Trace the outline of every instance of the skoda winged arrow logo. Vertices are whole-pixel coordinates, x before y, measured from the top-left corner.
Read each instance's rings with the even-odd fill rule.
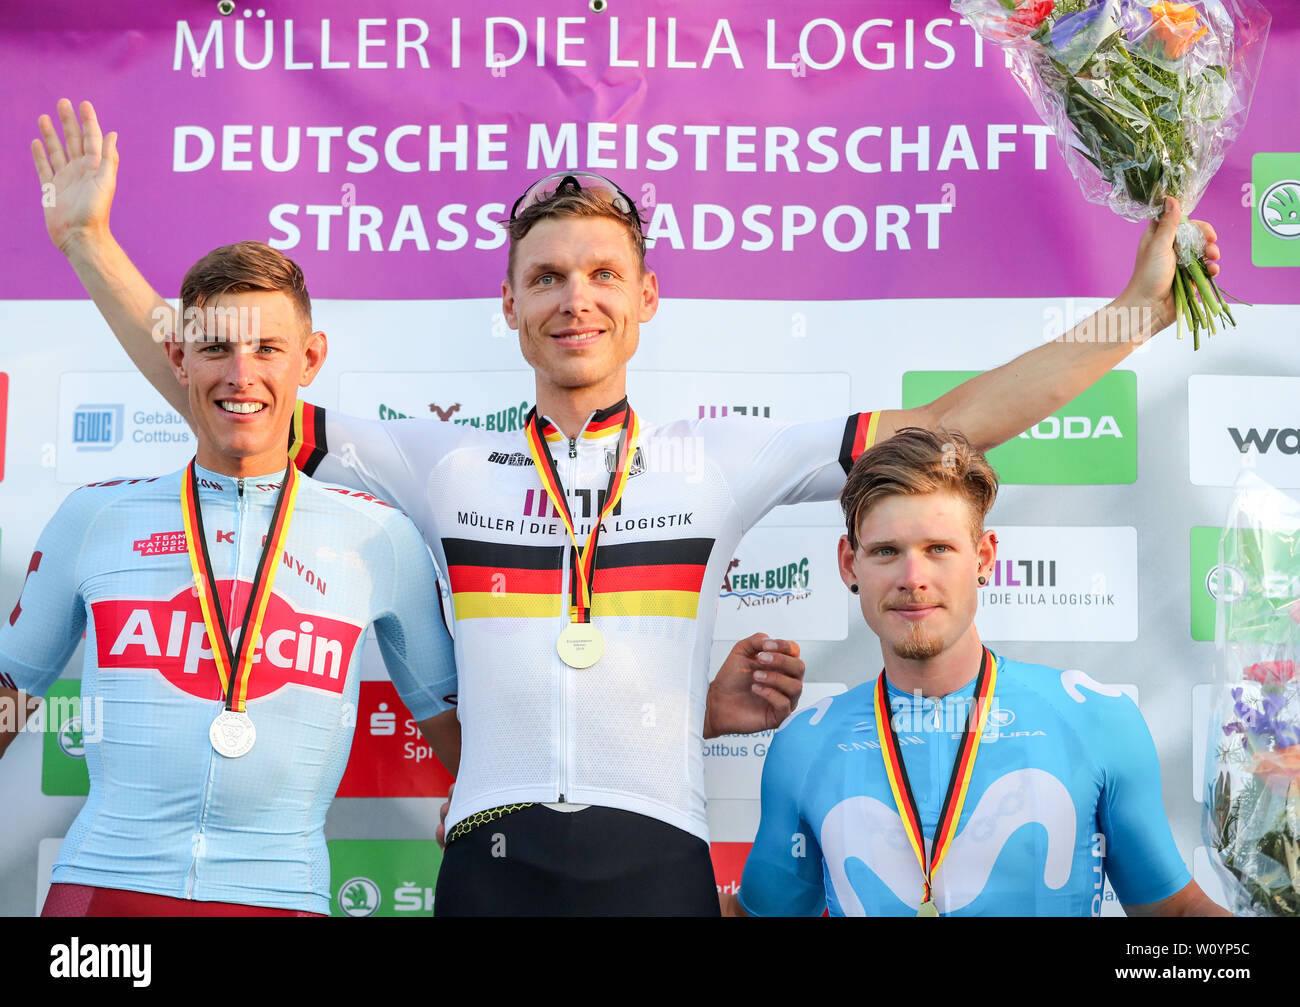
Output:
[[[380,907],[381,895],[378,887],[369,877],[357,876],[346,880],[340,887],[338,893],[338,905],[345,915],[352,917],[364,917],[374,915]]]
[[[1268,188],[1259,202],[1259,219],[1264,228],[1273,236],[1283,239],[1300,239],[1300,180],[1286,179],[1275,183]]]

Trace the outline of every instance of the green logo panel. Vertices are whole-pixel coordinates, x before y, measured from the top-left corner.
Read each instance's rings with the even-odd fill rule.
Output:
[[[1295,623],[1288,613],[1300,597],[1300,542],[1293,536],[1242,528],[1224,540],[1222,564],[1219,560],[1219,544],[1223,529],[1203,526],[1191,528],[1190,545],[1191,634],[1194,640],[1211,641],[1215,639],[1216,599],[1225,600],[1225,636],[1229,641],[1244,643],[1287,644],[1294,639]]]
[[[1123,484],[1137,481],[1137,412],[1136,373],[1129,371],[1112,371],[1049,418],[987,454],[1003,484],[1050,485]],[[909,371],[903,375],[903,408],[913,408],[930,403],[981,371]]]
[[[84,756],[84,728],[93,729],[95,725],[83,723],[80,695],[81,681],[77,679],[62,679],[55,682],[48,691],[40,713],[43,718],[44,731],[41,787],[44,794],[54,796],[86,796],[89,791],[88,773]]]
[[[436,842],[423,840],[329,840],[327,844],[331,866],[331,916],[366,916],[399,917],[432,916],[436,881],[442,857]]]
[[[1252,160],[1252,188],[1255,202],[1252,208],[1252,262],[1257,267],[1300,267],[1300,153],[1256,153]]]

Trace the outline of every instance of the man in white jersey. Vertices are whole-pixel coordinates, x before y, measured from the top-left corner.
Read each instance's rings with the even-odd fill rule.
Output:
[[[436,571],[418,532],[402,513],[370,495],[310,480],[288,463],[286,442],[299,386],[310,384],[326,358],[326,336],[311,329],[309,297],[298,266],[266,245],[250,242],[215,249],[188,271],[181,295],[194,323],[166,351],[198,439],[195,459],[178,474],[97,482],[71,493],[39,538],[20,598],[0,628],[0,705],[26,711],[59,675],[86,630],[81,694],[90,790],[56,863],[43,915],[322,915],[329,911],[329,863],[322,828],[347,760],[355,723],[364,635],[372,625],[393,681],[437,755],[454,773],[458,759],[453,648],[439,615]],[[15,719],[7,716],[0,734],[0,755],[16,735]]]
[[[761,685],[748,679],[758,663],[705,684],[716,604],[713,594],[742,535],[776,504],[833,498],[857,455],[901,426],[946,424],[966,430],[980,447],[991,447],[1024,430],[1075,397],[1174,317],[1170,295],[1177,205],[1141,239],[1137,267],[1124,294],[1078,331],[966,383],[925,408],[857,414],[814,423],[782,424],[753,419],[650,424],[636,417],[626,398],[626,367],[660,299],[634,204],[608,180],[578,172],[541,180],[513,207],[502,309],[537,377],[537,403],[522,436],[419,421],[372,422],[301,408],[292,451],[305,470],[385,494],[411,513],[451,581],[461,682],[459,714],[467,729],[438,900],[439,912],[717,912],[707,856],[701,737],[773,727],[789,701],[777,675]],[[177,409],[185,407],[150,335],[165,306],[107,231],[107,216],[117,159],[111,134],[95,163],[96,195],[63,216],[69,238],[59,244],[133,360]],[[83,103],[80,127],[69,103],[59,104],[66,136],[100,136],[92,108]],[[58,142],[47,118],[41,126],[47,145]],[[1206,258],[1219,257],[1209,227]]]

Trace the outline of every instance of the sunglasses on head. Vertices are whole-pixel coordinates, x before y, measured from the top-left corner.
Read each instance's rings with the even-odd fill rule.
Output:
[[[643,230],[640,217],[631,198],[609,179],[593,173],[577,171],[573,172],[557,172],[544,177],[529,187],[515,202],[511,209],[510,220],[514,221],[521,210],[535,204],[543,203],[566,191],[588,191],[600,194],[617,210],[636,221],[638,230]]]

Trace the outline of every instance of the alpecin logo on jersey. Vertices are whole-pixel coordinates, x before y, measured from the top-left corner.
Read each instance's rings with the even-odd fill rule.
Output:
[[[154,532],[146,539],[134,540],[132,548],[143,556],[151,556],[181,554],[187,551],[186,536],[184,530],[165,532]]]
[[[221,688],[197,597],[188,585],[169,600],[115,599],[91,603],[100,670],[155,670],[178,689],[202,699],[221,699]],[[255,654],[247,699],[254,700],[277,692],[286,685],[299,685],[341,695],[362,627],[315,613],[301,613],[277,594],[271,594]],[[239,581],[233,609],[242,613],[247,605],[250,583]],[[231,580],[218,581],[218,594],[225,604],[231,589]],[[233,643],[238,647],[238,626],[232,628]]]

